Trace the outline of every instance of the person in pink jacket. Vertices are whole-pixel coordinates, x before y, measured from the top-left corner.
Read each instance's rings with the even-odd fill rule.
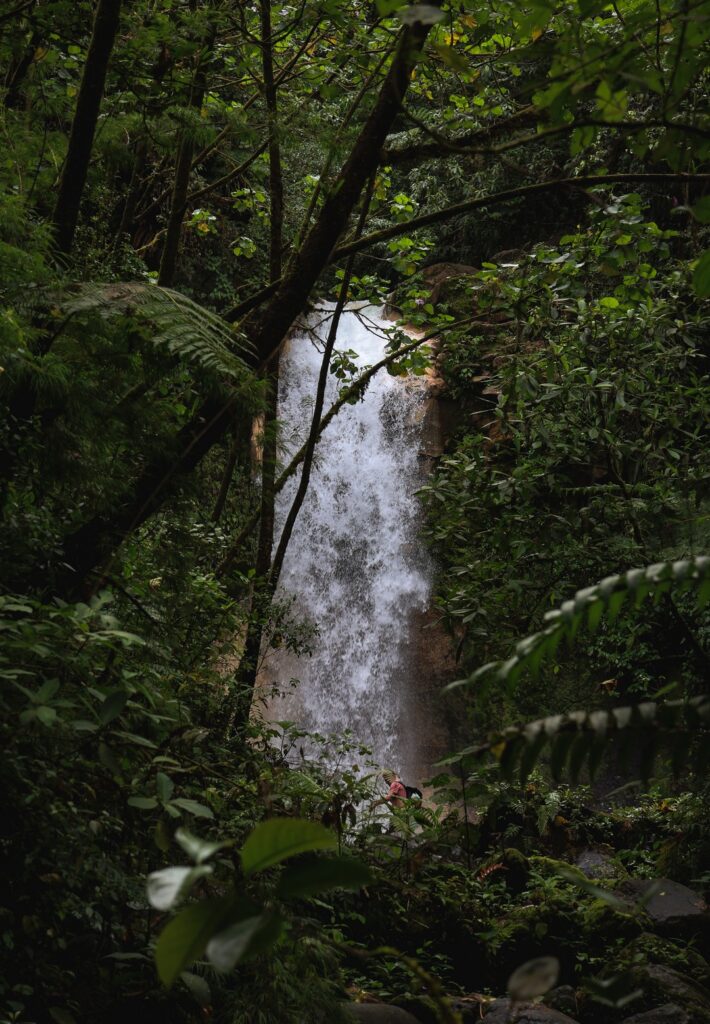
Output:
[[[406,789],[396,772],[390,771],[383,771],[384,780],[389,783],[389,790],[385,799],[386,802],[390,803],[392,807],[397,808],[402,807],[407,797]]]

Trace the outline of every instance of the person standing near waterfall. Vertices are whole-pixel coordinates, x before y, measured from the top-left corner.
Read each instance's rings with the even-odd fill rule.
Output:
[[[389,783],[389,790],[384,800],[394,808],[399,808],[403,806],[407,796],[406,788],[396,772],[389,770],[385,770],[382,772],[384,780]]]

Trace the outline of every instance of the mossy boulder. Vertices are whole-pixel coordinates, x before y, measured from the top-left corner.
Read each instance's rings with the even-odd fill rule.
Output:
[[[685,942],[661,937],[652,933],[644,932],[625,947],[621,957],[622,966],[630,968],[642,961],[668,967],[688,977],[710,990],[710,968],[702,955]]]
[[[576,859],[575,866],[589,879],[595,881],[608,881],[619,882],[628,878],[628,872],[619,859],[607,850],[599,848],[589,848],[582,851]]]
[[[557,876],[557,877],[564,878],[564,872],[584,883],[586,877],[582,871],[576,866],[564,861],[547,856],[535,855],[528,858],[530,870],[545,878]]]
[[[616,908],[602,898],[598,898],[591,901],[584,909],[579,924],[585,940],[590,946],[594,947],[598,945],[600,939],[604,941],[621,939],[632,940],[641,935],[644,930],[644,925],[649,923],[643,914],[626,913]]]
[[[514,848],[509,848],[504,851],[501,859],[505,870],[504,878],[509,892],[520,893],[526,888],[530,874],[530,865],[527,857],[521,852]]]
[[[392,1005],[402,1009],[406,1011],[410,1014],[421,1024],[439,1024],[439,1014],[435,1003],[427,995],[417,995],[410,993],[405,993],[395,997],[392,1001]]]
[[[664,965],[654,964],[642,964],[633,969],[634,980],[643,993],[644,1008],[651,1008],[672,1003],[684,1010],[690,1015],[694,1024],[710,1024],[710,991],[695,981],[691,977]]]
[[[490,988],[504,989],[511,972],[530,959],[546,955],[556,956],[561,961],[563,978],[572,980],[575,957],[576,940],[578,935],[577,904],[561,895],[544,899],[537,903],[513,908],[505,915],[496,920],[486,935],[486,979]]]

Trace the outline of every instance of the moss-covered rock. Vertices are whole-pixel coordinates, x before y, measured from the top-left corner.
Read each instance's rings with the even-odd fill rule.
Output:
[[[629,968],[640,962],[662,965],[686,975],[710,990],[710,968],[702,955],[685,942],[672,940],[648,932],[644,932],[624,948],[621,961],[622,965]]]
[[[546,878],[556,876],[563,878],[565,873],[572,876],[582,882],[586,880],[584,873],[577,867],[565,861],[556,859],[548,856],[535,855],[528,858],[530,869],[539,875]]]
[[[710,991],[683,973],[666,966],[657,964],[644,964],[633,968],[634,979],[643,993],[642,1000],[646,1008],[672,1003],[687,1011],[695,1024],[710,1024]]]
[[[521,893],[527,885],[530,873],[530,865],[527,857],[521,852],[514,848],[509,848],[504,851],[502,859],[503,866],[505,870],[505,879],[506,885],[510,892],[517,893]]]
[[[575,865],[588,878],[595,881],[621,882],[629,877],[626,869],[617,857],[607,850],[590,848],[582,851],[576,859]]]
[[[555,956],[561,961],[563,977],[571,979],[578,936],[577,907],[573,901],[560,895],[545,899],[537,903],[513,908],[505,915],[496,920],[486,936],[486,970],[488,985],[494,989],[504,989],[508,978],[512,971],[528,960],[545,955]]]
[[[620,911],[601,898],[596,898],[584,910],[581,916],[580,924],[582,933],[589,944],[596,946],[599,939],[606,940],[623,938],[629,940],[637,938],[644,930],[644,925],[649,923],[643,914],[633,914]]]

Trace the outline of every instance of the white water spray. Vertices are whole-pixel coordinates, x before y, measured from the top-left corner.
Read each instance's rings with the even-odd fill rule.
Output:
[[[409,781],[426,771],[421,751],[427,744],[411,706],[415,651],[410,635],[413,616],[427,608],[431,594],[431,569],[428,555],[417,540],[421,514],[415,492],[423,482],[420,464],[422,417],[427,395],[421,380],[393,378],[383,368],[369,384],[364,400],[342,409],[320,438],[308,490],[287,551],[279,585],[279,597],[295,596],[295,612],[319,627],[312,655],[298,657],[282,650],[267,655],[265,680],[286,686],[293,677],[301,682],[294,694],[273,703],[269,718],[295,720],[302,728],[326,734],[351,730],[356,740],[371,747],[377,763],[397,768]],[[296,448],[305,440],[310,423],[322,353],[307,333],[293,337],[282,357],[279,408],[284,438],[296,435]],[[371,308],[343,313],[335,348],[357,352],[357,366],[370,366],[385,356],[384,328],[392,326]],[[278,496],[275,535],[278,539],[298,482],[294,477]],[[325,411],[337,397],[338,382],[331,374],[326,394]],[[316,329],[318,337],[325,338],[330,317]]]

